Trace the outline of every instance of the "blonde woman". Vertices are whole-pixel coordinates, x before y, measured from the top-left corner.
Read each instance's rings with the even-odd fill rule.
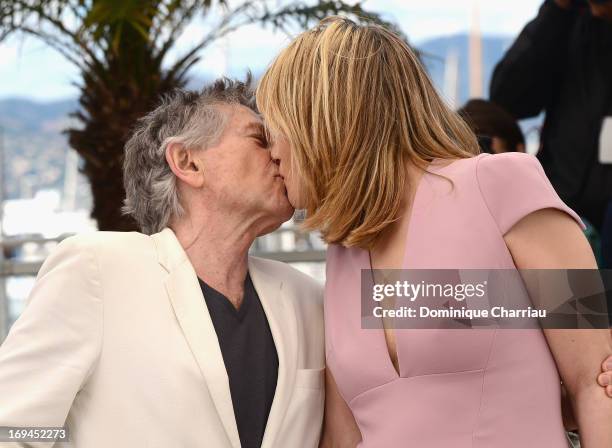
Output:
[[[443,104],[412,50],[395,35],[382,28],[335,17],[324,20],[318,27],[299,36],[281,53],[263,77],[257,91],[257,103],[271,132],[273,157],[277,160],[292,205],[307,210],[306,227],[319,230],[329,244],[325,306],[327,369],[327,400],[322,446],[401,447],[536,447],[559,448],[567,446],[560,408],[559,374],[567,387],[585,448],[612,447],[612,404],[594,381],[601,362],[612,350],[610,331],[532,330],[427,330],[361,329],[360,270],[376,268],[495,268],[596,268],[594,257],[581,231],[582,221],[555,194],[535,157],[524,154],[479,155],[476,138],[461,119]]]

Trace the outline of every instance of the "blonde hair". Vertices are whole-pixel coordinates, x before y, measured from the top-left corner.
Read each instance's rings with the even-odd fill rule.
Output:
[[[380,26],[371,24],[359,25],[346,18],[334,16],[324,19],[314,28],[301,34],[281,52],[261,79],[256,94],[257,105],[272,133],[282,134],[292,147],[295,175],[302,177],[307,215],[304,225],[307,229],[319,229],[326,242],[366,248],[371,248],[387,227],[399,218],[407,180],[407,165],[408,160],[423,170],[433,158],[447,159],[466,158],[479,153],[476,137],[463,120],[446,105],[436,92],[415,53],[401,38]]]

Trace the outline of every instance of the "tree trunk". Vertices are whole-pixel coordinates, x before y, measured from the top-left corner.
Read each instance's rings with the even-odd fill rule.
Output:
[[[69,144],[84,160],[82,172],[89,178],[93,200],[92,218],[97,221],[99,230],[126,231],[139,230],[137,224],[131,217],[122,215],[121,210],[125,196],[122,167],[124,146],[137,120],[153,109],[158,102],[161,95],[175,88],[185,86],[184,80],[165,76],[156,60],[152,56],[148,43],[135,36],[125,36],[123,42],[129,42],[118,55],[108,56],[108,66],[101,67],[94,72],[84,73],[80,101],[81,109],[72,115],[84,124],[82,129],[68,129]]]

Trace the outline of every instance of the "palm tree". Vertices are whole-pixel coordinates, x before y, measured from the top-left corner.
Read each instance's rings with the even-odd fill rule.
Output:
[[[218,39],[245,25],[261,24],[285,31],[307,27],[324,17],[333,14],[347,14],[362,20],[382,21],[378,15],[364,10],[360,2],[349,4],[342,0],[308,2],[296,1],[279,6],[277,1],[255,0],[242,1],[212,0],[0,0],[0,41],[14,34],[34,37],[42,40],[59,52],[80,70],[80,108],[72,114],[82,126],[66,130],[70,145],[83,159],[82,170],[90,182],[93,199],[92,217],[97,221],[99,230],[135,230],[137,226],[133,220],[121,214],[120,210],[124,196],[122,173],[123,146],[135,121],[151,109],[161,95],[174,88],[186,86],[189,69],[200,60],[202,50]],[[203,16],[218,17],[217,21],[200,40],[174,62],[166,67],[167,56],[189,23]]]

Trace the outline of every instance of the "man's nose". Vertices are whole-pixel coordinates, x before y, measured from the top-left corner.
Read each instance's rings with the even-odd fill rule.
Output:
[[[276,146],[272,146],[270,149],[270,155],[273,161],[278,165],[280,165],[280,159],[278,153],[278,152],[275,147]]]

